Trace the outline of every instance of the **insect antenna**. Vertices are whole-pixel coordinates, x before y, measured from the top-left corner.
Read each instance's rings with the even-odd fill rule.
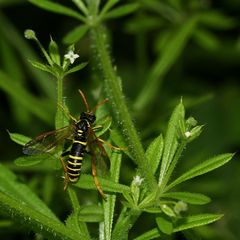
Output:
[[[93,113],[95,113],[95,112],[99,106],[103,105],[104,104],[108,101],[110,100],[107,98],[97,104],[92,110]]]
[[[83,92],[79,89],[80,90],[78,90],[81,96],[85,106],[87,112],[89,112],[89,107],[85,96]]]

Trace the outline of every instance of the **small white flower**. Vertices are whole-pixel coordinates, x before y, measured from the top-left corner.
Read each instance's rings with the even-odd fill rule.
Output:
[[[136,175],[133,179],[133,185],[138,186],[140,186],[141,185],[143,180],[145,179],[143,178],[141,178],[141,177],[137,175],[137,177]]]
[[[67,59],[69,59],[70,63],[73,64],[75,60],[79,57],[79,55],[74,53],[71,49],[66,55],[65,53],[64,57]]]
[[[184,133],[187,138],[189,138],[191,136],[191,132],[187,131]]]
[[[185,202],[181,201],[179,201],[175,204],[174,209],[174,210],[176,214],[180,214],[180,212],[185,211],[187,211],[188,207],[188,206]]]

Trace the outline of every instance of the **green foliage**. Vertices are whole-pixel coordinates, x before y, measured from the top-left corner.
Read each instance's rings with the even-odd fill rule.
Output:
[[[210,196],[190,190],[196,182],[192,180],[227,164],[235,155],[231,153],[220,154],[207,159],[201,148],[196,151],[199,156],[194,163],[185,150],[201,135],[203,128],[193,117],[186,118],[185,113],[192,106],[199,105],[212,98],[214,94],[200,94],[191,98],[183,97],[176,96],[168,102],[167,108],[175,106],[167,124],[160,116],[163,104],[158,102],[156,108],[152,111],[151,106],[158,98],[164,79],[168,77],[168,73],[181,58],[190,40],[208,51],[217,51],[223,44],[214,30],[227,30],[236,26],[237,22],[219,11],[208,9],[196,1],[184,5],[179,1],[168,1],[144,0],[123,3],[119,0],[97,1],[72,0],[72,4],[65,5],[49,0],[29,0],[30,3],[44,10],[71,18],[79,24],[62,37],[66,52],[51,36],[47,49],[42,45],[34,31],[25,30],[25,38],[35,41],[45,59],[39,60],[29,53],[27,57],[19,50],[23,58],[35,68],[54,78],[55,94],[41,76],[34,72],[35,84],[40,86],[40,97],[35,97],[22,83],[24,74],[10,49],[6,48],[2,53],[12,59],[17,71],[11,74],[11,66],[6,64],[5,68],[0,70],[0,87],[14,104],[22,108],[14,113],[26,116],[26,124],[29,119],[28,112],[36,116],[35,122],[41,120],[47,124],[53,124],[53,115],[55,115],[55,130],[69,125],[71,104],[65,102],[65,89],[73,82],[65,80],[80,76],[82,69],[88,64],[84,62],[74,64],[75,60],[82,56],[75,53],[75,45],[82,55],[81,41],[85,40],[91,47],[93,60],[88,60],[93,67],[90,78],[95,84],[87,82],[89,88],[93,86],[92,95],[98,100],[106,95],[110,102],[96,109],[97,118],[94,130],[97,137],[104,139],[103,144],[110,161],[107,173],[104,164],[97,158],[97,176],[101,187],[106,195],[106,200],[98,197],[95,183],[91,173],[91,167],[87,160],[77,184],[68,186],[67,193],[58,192],[61,181],[52,177],[57,169],[63,172],[58,159],[66,144],[59,145],[55,153],[46,153],[30,156],[20,156],[11,161],[16,165],[0,164],[0,203],[2,215],[11,218],[13,222],[20,222],[28,229],[41,234],[41,238],[54,239],[94,239],[98,233],[98,238],[106,240],[133,239],[137,240],[174,238],[175,233],[189,231],[197,232],[195,228],[213,223],[221,218],[223,214],[201,213],[209,210],[203,206],[211,202]],[[105,22],[115,22],[125,20],[124,30],[136,37],[137,44],[139,71],[130,77],[134,78],[139,77],[139,84],[136,88],[135,100],[127,101],[124,94],[126,81],[120,76],[109,51],[111,44],[111,29]],[[146,37],[153,32],[155,37],[152,43],[153,59],[148,66],[146,59]],[[22,147],[31,139],[23,134],[8,132],[11,140]],[[30,178],[26,174],[21,180],[11,171],[15,169],[19,172],[38,171],[42,175]],[[145,217],[151,220],[142,229],[138,229],[138,221],[145,221]],[[80,80],[77,86],[82,89],[85,85]],[[28,51],[28,47],[19,41],[23,49]],[[141,139],[137,129],[140,125],[142,134]],[[0,18],[7,26],[7,22],[0,14]],[[205,191],[214,197],[214,191]],[[69,101],[73,102],[76,90]],[[61,209],[56,210],[58,201]],[[19,37],[13,29],[13,36]],[[93,229],[92,224],[100,226]],[[0,33],[5,31],[0,26]],[[66,216],[62,221],[59,216]],[[43,190],[37,189],[40,184]],[[203,188],[198,192],[205,192]],[[74,106],[79,109],[78,103]],[[205,180],[200,178],[200,182]]]

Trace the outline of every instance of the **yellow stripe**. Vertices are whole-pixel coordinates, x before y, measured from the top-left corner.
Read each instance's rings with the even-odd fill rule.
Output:
[[[87,142],[77,141],[79,140],[74,140],[73,143],[78,143],[86,146],[87,144]]]
[[[80,176],[80,173],[78,173],[74,174],[69,172],[68,175],[72,177],[76,177]]]
[[[77,160],[82,160],[83,158],[84,157],[77,156],[69,155],[69,158]]]
[[[73,178],[69,177],[70,182],[75,183],[78,181],[78,176],[77,178]]]
[[[69,161],[68,162],[69,165],[81,166],[82,164],[82,162],[73,163]]]
[[[84,132],[81,130],[77,130],[77,132],[82,133]]]
[[[78,169],[70,168],[68,165],[67,168],[68,169],[72,171],[76,171],[75,172],[77,171],[78,172],[82,169],[80,168]]]

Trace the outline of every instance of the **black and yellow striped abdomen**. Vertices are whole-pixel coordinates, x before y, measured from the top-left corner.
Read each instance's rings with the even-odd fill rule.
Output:
[[[86,151],[87,141],[88,124],[86,121],[82,121],[79,125],[80,129],[78,128],[75,136],[73,142],[70,152],[69,157],[67,164],[67,172],[69,179],[70,182],[75,183],[78,181],[81,171],[82,163],[85,151]]]

